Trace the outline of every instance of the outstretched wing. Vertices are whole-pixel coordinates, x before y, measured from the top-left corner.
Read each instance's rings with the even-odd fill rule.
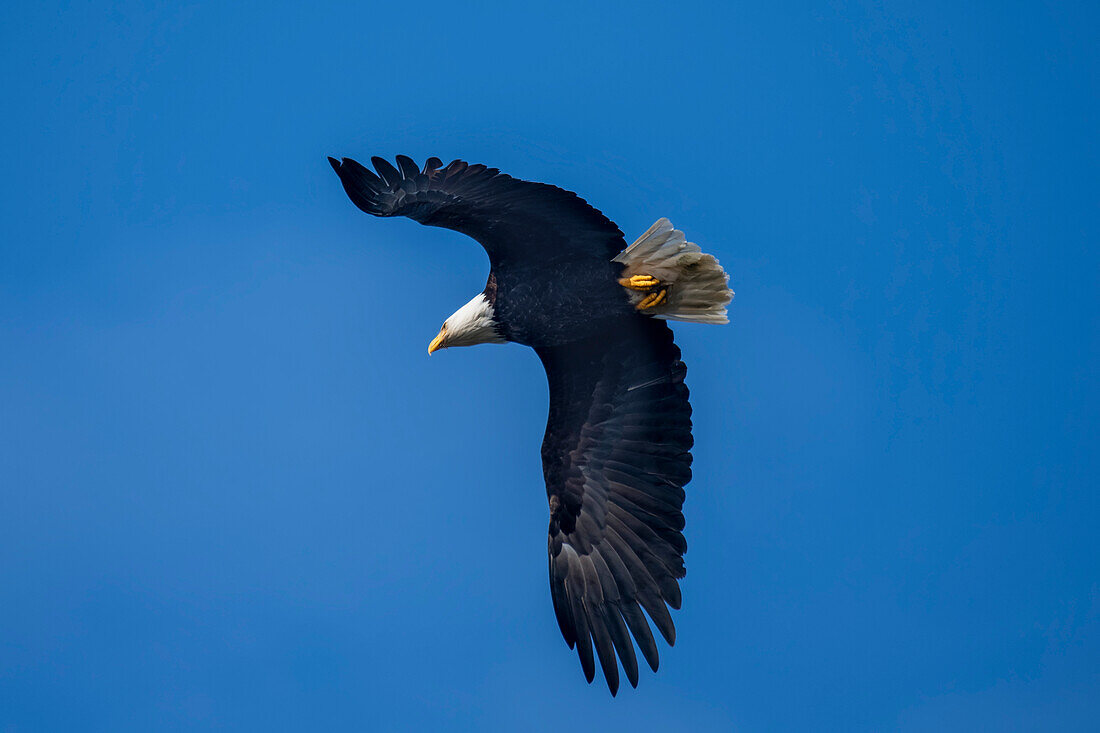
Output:
[[[667,606],[679,609],[681,598],[678,579],[684,577],[683,487],[691,478],[691,411],[684,379],[686,370],[669,328],[662,322],[639,317],[624,319],[622,329],[598,338],[537,351],[545,366],[550,390],[550,408],[542,455],[551,515],[549,530],[549,574],[554,609],[562,633],[570,647],[576,646],[587,681],[594,679],[593,645],[612,694],[618,689],[617,653],[631,685],[637,686],[638,667],[630,633],[653,671],[658,665],[657,647],[642,608],[671,646],[676,634]]]
[[[564,258],[595,257],[606,262],[625,247],[623,235],[617,226],[576,194],[550,185],[519,180],[482,165],[470,165],[458,159],[444,167],[438,158],[429,158],[421,170],[407,156],[397,156],[397,168],[381,157],[371,158],[378,175],[351,159],[329,160],[353,203],[363,211],[378,216],[405,216],[426,225],[451,229],[469,235],[484,246],[493,265],[549,262]]]

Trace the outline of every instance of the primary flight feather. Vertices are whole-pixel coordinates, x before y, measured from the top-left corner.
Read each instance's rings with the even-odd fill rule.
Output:
[[[681,607],[679,581],[684,575],[684,486],[691,480],[691,411],[680,352],[664,319],[723,324],[732,293],[720,264],[662,218],[628,248],[619,227],[575,194],[547,184],[518,180],[486,166],[429,158],[421,169],[407,156],[396,156],[397,167],[382,158],[372,158],[375,173],[351,159],[328,159],[355,206],[375,216],[405,216],[423,224],[457,230],[477,240],[489,254],[491,269],[485,289],[445,321],[428,352],[453,346],[513,342],[533,347],[544,365],[550,390],[549,415],[541,452],[550,513],[548,545],[551,598],[560,630],[570,648],[576,647],[586,679],[592,682],[598,658],[612,695],[619,689],[618,659],[632,687],[638,683],[638,665],[633,640],[651,669],[658,669],[658,651],[647,617],[671,646],[676,637],[669,609]]]

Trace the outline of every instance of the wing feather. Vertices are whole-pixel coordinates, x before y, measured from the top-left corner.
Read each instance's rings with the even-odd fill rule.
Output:
[[[550,387],[550,407],[542,460],[551,512],[549,539],[551,594],[562,635],[572,648],[575,644],[587,679],[592,679],[596,654],[610,690],[615,694],[620,679],[616,655],[631,686],[638,685],[638,665],[632,637],[652,670],[659,665],[658,649],[643,610],[670,645],[676,640],[669,608],[680,608],[681,596],[678,580],[684,576],[683,487],[690,479],[691,413],[680,354],[665,324],[640,317],[625,320],[617,333],[537,351],[545,366]]]
[[[551,185],[520,180],[480,164],[470,165],[457,160],[444,167],[438,158],[429,158],[421,170],[408,156],[396,156],[397,167],[381,157],[371,157],[377,175],[350,158],[329,160],[351,200],[362,210],[376,216],[405,216],[426,225],[444,227],[469,235],[484,246],[494,266],[504,262],[540,264],[564,258],[591,257],[606,262],[625,248],[626,243],[618,227],[576,194]]]
[[[414,181],[420,174],[420,170],[413,160],[407,156],[397,154],[396,158],[401,176],[407,181]]]
[[[371,161],[375,169],[388,186],[394,189],[399,188],[403,178],[398,170],[386,159],[376,156],[372,156]]]

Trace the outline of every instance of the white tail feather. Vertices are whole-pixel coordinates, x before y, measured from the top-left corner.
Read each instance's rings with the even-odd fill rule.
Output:
[[[655,289],[667,288],[667,299],[660,304],[642,311],[656,318],[692,322],[721,324],[728,323],[727,307],[734,294],[728,287],[728,276],[713,256],[702,252],[699,246],[686,240],[683,232],[674,229],[667,218],[661,218],[633,243],[612,260],[625,265],[622,275],[626,278],[636,275],[650,275],[661,282]],[[627,289],[633,303],[636,307],[646,296],[647,292]]]

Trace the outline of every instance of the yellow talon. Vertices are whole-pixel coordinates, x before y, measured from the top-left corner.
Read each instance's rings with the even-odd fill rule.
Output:
[[[650,275],[643,275],[635,275],[629,278],[623,278],[618,281],[621,286],[628,288],[638,290],[647,290],[660,284],[659,280]]]
[[[667,299],[667,289],[660,289],[662,290],[647,295],[642,301],[637,304],[636,309],[641,310],[652,308],[661,304]]]

